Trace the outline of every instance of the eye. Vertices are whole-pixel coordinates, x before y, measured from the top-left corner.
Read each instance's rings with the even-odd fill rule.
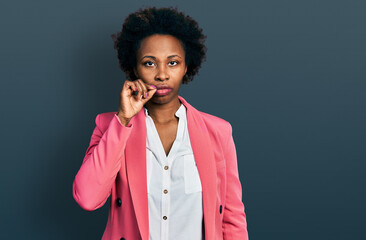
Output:
[[[149,64],[153,64],[153,62],[149,61],[147,61],[143,63],[145,66],[154,66],[152,65],[146,65]]]
[[[171,61],[168,63],[177,63],[173,65],[171,66],[174,66],[178,64],[178,61]]]

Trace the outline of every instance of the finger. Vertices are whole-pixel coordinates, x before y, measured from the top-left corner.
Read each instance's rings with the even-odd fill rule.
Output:
[[[149,90],[157,89],[157,87],[155,85],[151,84],[146,84],[146,86],[148,89]]]
[[[123,91],[123,90],[127,91],[127,96],[131,96],[136,88],[134,83],[131,81],[126,80],[122,88],[122,92]],[[122,93],[121,91],[121,95]]]
[[[128,96],[130,97],[132,96],[135,101],[138,101],[139,100],[138,91],[138,84],[137,86],[136,81],[130,81],[129,83],[130,87]]]
[[[146,83],[145,83],[140,79],[137,80],[141,83],[141,85],[143,90],[142,93],[143,98],[146,98],[147,96],[147,90]]]
[[[138,94],[139,90],[138,89],[138,84],[137,86],[136,81],[132,81],[134,87],[133,88],[133,95],[135,98],[136,101],[138,98]]]
[[[138,94],[137,93],[137,98],[139,101],[142,97],[143,92],[143,88],[141,82],[140,83],[137,79],[135,82],[137,88]]]
[[[144,103],[144,104],[152,98],[157,90],[157,88],[151,87],[149,87],[149,91],[147,93],[147,97],[143,100],[145,100]]]

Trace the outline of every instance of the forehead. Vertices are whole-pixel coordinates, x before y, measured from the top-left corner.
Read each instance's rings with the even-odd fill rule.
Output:
[[[181,56],[184,56],[184,49],[179,39],[171,35],[154,34],[145,38],[141,41],[140,47],[137,52],[137,56],[143,57],[143,55],[152,55],[156,57],[165,57],[166,55],[177,54]]]

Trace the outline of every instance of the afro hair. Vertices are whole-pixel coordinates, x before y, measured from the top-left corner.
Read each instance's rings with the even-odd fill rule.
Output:
[[[149,7],[144,9],[139,9],[135,12],[128,15],[122,27],[122,31],[111,35],[114,42],[114,48],[116,49],[120,67],[126,74],[129,79],[133,81],[137,79],[133,70],[137,64],[137,59],[136,55],[141,43],[143,39],[154,34],[164,34],[171,35],[180,40],[185,52],[185,62],[187,67],[187,71],[183,78],[182,83],[186,84],[190,81],[192,81],[194,76],[198,73],[202,63],[206,58],[206,53],[207,49],[204,43],[206,38],[197,22],[188,15],[178,11],[177,8],[169,7],[159,8],[153,7]]]

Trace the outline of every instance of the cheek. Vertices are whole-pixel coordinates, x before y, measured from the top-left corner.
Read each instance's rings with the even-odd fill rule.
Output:
[[[180,75],[184,75],[185,73],[185,68],[183,67],[178,67],[180,68],[176,68],[172,69],[172,72],[175,74]]]
[[[145,68],[140,68],[139,70],[138,68],[138,73],[140,77],[152,77],[150,76],[154,75],[154,70]]]

